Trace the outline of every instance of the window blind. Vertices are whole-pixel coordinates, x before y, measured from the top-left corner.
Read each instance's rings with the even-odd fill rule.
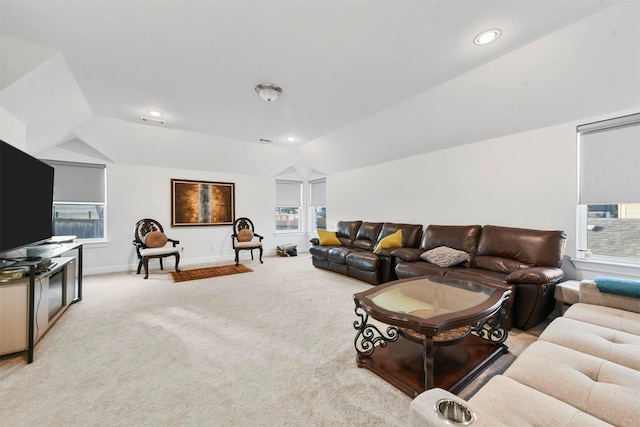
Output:
[[[54,202],[74,202],[105,203],[105,165],[47,160],[42,160],[46,163],[54,167]]]
[[[579,204],[615,204],[640,203],[640,113],[619,118],[578,126],[579,174]]]
[[[326,179],[317,179],[319,180],[310,181],[310,190],[311,194],[310,205],[313,206],[326,206]]]
[[[296,181],[276,180],[276,206],[283,206],[298,207],[302,205],[301,201],[302,199],[301,194],[302,182]]]

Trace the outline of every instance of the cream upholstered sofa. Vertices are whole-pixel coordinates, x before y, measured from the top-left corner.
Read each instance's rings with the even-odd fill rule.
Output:
[[[465,425],[481,426],[597,426],[601,425],[640,426],[640,298],[602,293],[593,281],[581,281],[580,285],[579,302],[568,308],[564,315],[553,320],[542,333],[538,340],[525,349],[505,372],[492,378],[467,402],[442,389],[428,390],[414,399],[410,406],[410,422],[412,426],[430,426],[461,425],[454,421],[472,421]]]

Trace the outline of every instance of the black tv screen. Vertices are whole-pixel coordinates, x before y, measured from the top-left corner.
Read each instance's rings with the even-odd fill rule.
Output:
[[[52,221],[54,168],[13,146],[0,140],[0,254],[22,247],[43,242],[51,238],[52,234]]]

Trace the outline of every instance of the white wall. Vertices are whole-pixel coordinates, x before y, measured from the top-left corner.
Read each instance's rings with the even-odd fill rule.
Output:
[[[171,178],[226,182],[235,182],[235,203],[236,217],[245,216],[251,218],[258,233],[263,235],[265,256],[274,255],[278,244],[292,242],[304,245],[308,238],[305,234],[278,236],[274,235],[275,225],[274,213],[275,193],[275,178],[213,172],[117,164],[60,149],[54,149],[36,154],[39,158],[107,164],[107,202],[108,242],[84,245],[84,273],[89,274],[134,270],[137,266],[137,258],[132,244],[134,224],[141,218],[153,218],[161,222],[168,237],[180,240],[180,245],[184,250],[181,255],[180,266],[195,264],[233,261],[234,256],[231,240],[232,226],[191,226],[171,227]],[[242,250],[240,260],[250,262],[250,253]],[[173,258],[165,260],[168,267],[173,269]],[[157,268],[157,260],[152,260],[150,266]],[[258,252],[253,252],[257,263]]]
[[[15,116],[3,108],[0,108],[0,139],[22,150],[26,150],[26,125]]]
[[[623,112],[596,118],[592,118],[489,140],[412,157],[380,165],[350,171],[330,176],[327,181],[327,199],[328,229],[332,229],[339,220],[385,221],[430,224],[488,224],[539,229],[560,229],[567,233],[567,250],[562,267],[569,278],[592,278],[594,274],[588,275],[576,270],[568,259],[576,254],[577,150],[576,125],[631,113]]]

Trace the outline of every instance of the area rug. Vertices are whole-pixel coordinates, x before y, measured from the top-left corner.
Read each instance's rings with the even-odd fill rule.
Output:
[[[232,264],[233,265],[227,265],[203,268],[188,270],[184,270],[180,272],[170,272],[174,282],[180,282],[215,277],[248,272],[254,271],[249,268],[241,264],[237,266]]]

